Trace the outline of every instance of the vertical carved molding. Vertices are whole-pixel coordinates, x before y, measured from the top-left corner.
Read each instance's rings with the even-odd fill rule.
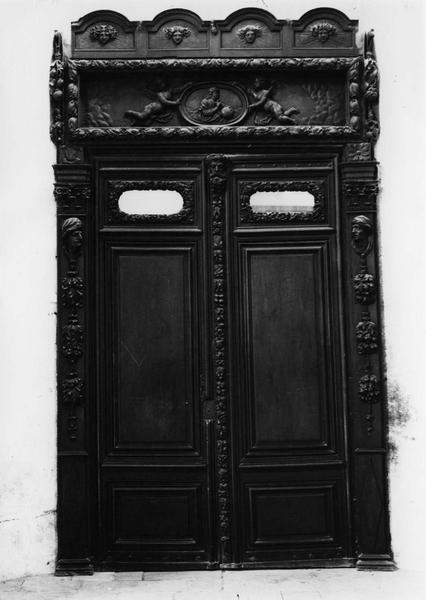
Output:
[[[375,55],[374,32],[372,31],[365,34],[364,43],[364,87],[365,109],[366,120],[365,125],[365,134],[369,142],[375,143],[378,137],[380,130],[378,115],[379,87],[379,73]]]
[[[366,142],[361,144],[348,144],[344,154],[342,196],[346,214],[347,232],[347,262],[349,270],[347,279],[349,344],[350,348],[349,381],[350,397],[352,460],[352,502],[354,522],[354,545],[358,570],[391,570],[395,568],[390,547],[386,470],[386,417],[385,394],[383,382],[378,297],[376,207],[376,200],[379,189],[377,178],[377,166],[372,155],[373,147]],[[373,87],[365,98],[376,98]],[[369,86],[365,80],[365,90]]]
[[[371,359],[371,355],[379,350],[379,336],[376,323],[371,320],[368,301],[371,297],[371,275],[368,271],[367,257],[372,252],[374,231],[372,219],[365,215],[357,215],[352,218],[351,225],[351,238],[352,248],[359,257],[359,273],[353,276],[354,296],[357,303],[361,300],[363,307],[361,318],[355,326],[356,348],[358,354],[362,359],[358,384],[358,395],[360,400],[368,404],[369,408],[366,417],[368,424],[367,433],[371,435],[374,429],[375,417],[372,406],[381,400],[380,383],[379,378],[375,375]],[[363,288],[365,293],[360,292],[360,281],[365,282]],[[358,282],[358,288],[355,283]]]
[[[226,256],[224,222],[224,206],[227,183],[227,161],[224,155],[209,155],[206,159],[208,183],[210,192],[213,253],[213,290],[214,324],[213,334],[215,383],[216,417],[217,473],[218,499],[218,516],[219,536],[221,552],[220,560],[221,564],[231,562],[230,541],[230,488],[228,428],[227,385],[226,360],[226,289],[225,266]]]
[[[62,222],[62,249],[68,261],[68,270],[61,282],[61,298],[62,306],[69,311],[67,322],[62,328],[62,352],[68,364],[68,373],[62,381],[61,391],[63,403],[69,405],[69,411],[67,431],[69,440],[77,440],[79,421],[76,411],[77,407],[83,403],[84,381],[79,375],[78,364],[83,356],[85,333],[79,317],[80,310],[83,306],[85,289],[83,280],[80,275],[78,261],[82,253],[83,239],[83,223],[78,217],[69,217]]]
[[[57,31],[54,32],[53,42],[52,61],[50,66],[49,81],[49,89],[51,105],[51,118],[50,133],[52,141],[58,145],[63,141],[64,129],[64,117],[63,113],[64,99],[64,83],[65,71],[63,59],[62,35]]]

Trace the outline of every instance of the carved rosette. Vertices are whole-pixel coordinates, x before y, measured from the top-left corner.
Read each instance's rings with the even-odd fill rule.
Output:
[[[368,142],[361,142],[359,143],[347,144],[345,148],[344,155],[344,161],[350,162],[369,161],[371,160],[371,144]]]
[[[108,182],[108,197],[107,220],[108,224],[132,223],[136,224],[141,223],[176,224],[174,223],[190,224],[194,224],[194,184],[192,181],[148,180],[137,180],[129,181],[112,181]],[[146,215],[134,214],[130,214],[120,211],[119,204],[119,199],[122,193],[131,190],[173,190],[178,192],[183,198],[183,207],[178,213],[170,214],[152,214]]]
[[[362,355],[366,354],[370,354],[377,351],[379,347],[379,336],[377,326],[374,322],[369,319],[369,314],[368,312],[364,314],[362,321],[357,324],[356,329],[357,352]]]
[[[325,191],[323,182],[302,180],[298,181],[268,181],[242,182],[240,188],[240,213],[241,223],[259,223],[266,222],[270,223],[305,222],[321,223],[326,221]],[[314,209],[310,212],[278,212],[274,211],[261,213],[253,211],[250,202],[251,196],[257,192],[266,191],[270,192],[279,191],[306,191],[310,193],[314,196]]]
[[[62,222],[62,249],[68,263],[68,271],[62,279],[60,292],[62,305],[68,312],[67,320],[61,331],[61,350],[68,367],[68,372],[62,381],[61,392],[61,398],[63,403],[69,406],[68,427],[68,436],[71,441],[77,439],[78,431],[78,417],[76,413],[77,406],[83,402],[84,396],[84,382],[79,373],[79,365],[84,353],[85,331],[80,319],[80,310],[83,306],[85,289],[83,280],[79,272],[79,259],[82,253],[83,239],[83,223],[78,217],[69,217]]]
[[[227,416],[226,350],[225,330],[226,326],[225,313],[226,308],[225,252],[224,217],[224,205],[227,182],[227,161],[224,155],[209,155],[206,160],[208,181],[210,192],[212,215],[213,271],[214,339],[215,394],[216,406],[216,420],[218,479],[218,503],[219,537],[221,544],[221,563],[230,562],[230,496],[229,473],[228,429]]]
[[[353,276],[353,284],[354,294],[356,302],[362,305],[366,305],[373,304],[376,298],[376,284],[374,275],[370,273],[366,272],[362,272],[357,274]]]

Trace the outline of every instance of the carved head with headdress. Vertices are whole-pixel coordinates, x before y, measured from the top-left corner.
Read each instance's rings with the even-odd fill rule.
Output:
[[[182,42],[185,37],[189,37],[191,33],[190,29],[188,27],[177,25],[173,26],[167,27],[163,30],[167,38],[172,40],[174,44],[178,45]]]
[[[77,258],[80,253],[83,241],[83,230],[82,221],[78,218],[74,217],[70,217],[63,222],[62,227],[62,240],[65,251],[73,259]]]
[[[373,226],[372,222],[370,218],[364,215],[358,215],[353,217],[351,230],[352,240],[353,246],[359,251],[365,252],[370,244],[370,237],[373,232]]]

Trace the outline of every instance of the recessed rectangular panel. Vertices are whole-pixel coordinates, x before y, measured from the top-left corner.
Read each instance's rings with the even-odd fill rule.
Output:
[[[279,545],[287,545],[300,543],[319,544],[330,543],[334,541],[335,531],[333,484],[312,485],[257,487],[248,486],[247,491],[248,495],[249,509],[251,516],[251,538],[249,542],[250,546]]]
[[[113,354],[115,365],[113,376],[117,397],[115,420],[116,446],[153,448],[164,447],[191,447],[193,440],[192,428],[194,355],[192,346],[193,332],[191,309],[191,249],[141,249],[136,251],[118,253],[115,262],[115,282],[118,298],[115,318],[117,322]]]
[[[247,380],[249,395],[252,441],[254,448],[281,448],[291,446],[326,446],[324,422],[326,406],[326,382],[325,359],[326,347],[323,318],[324,306],[322,248],[316,246],[267,249],[248,249],[243,252],[244,271],[246,340],[248,347]]]
[[[172,546],[183,545],[191,547],[200,543],[199,501],[199,487],[182,488],[169,486],[171,487],[138,487],[116,488],[112,490],[113,530],[113,543],[118,544],[124,544],[128,543],[141,545],[160,546],[168,545]]]

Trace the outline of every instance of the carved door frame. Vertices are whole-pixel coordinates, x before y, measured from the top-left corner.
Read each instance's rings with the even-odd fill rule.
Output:
[[[96,485],[96,379],[90,374],[96,351],[96,331],[93,305],[95,275],[93,216],[97,152],[135,147],[141,143],[159,147],[164,143],[197,148],[202,152],[210,145],[213,153],[207,160],[208,182],[214,213],[212,225],[218,251],[215,255],[216,288],[222,289],[222,206],[228,179],[226,165],[220,155],[224,148],[234,152],[268,143],[287,152],[331,152],[338,162],[338,180],[343,241],[346,315],[342,316],[346,337],[349,450],[353,559],[359,569],[394,569],[390,544],[387,477],[387,417],[378,262],[376,202],[379,191],[374,146],[379,131],[378,116],[379,81],[372,33],[366,33],[362,52],[355,44],[356,23],[335,9],[313,9],[294,22],[279,20],[262,9],[241,9],[222,21],[206,22],[190,11],[178,10],[165,11],[150,22],[135,23],[112,11],[95,11],[72,25],[71,57],[64,56],[60,34],[55,32],[50,76],[51,136],[57,147],[57,163],[54,167],[58,223],[58,551],[57,574],[91,574],[98,566],[93,562],[96,507],[92,493]],[[271,113],[263,122],[245,122],[245,112],[237,122],[199,123],[189,119],[184,123],[156,126],[142,120],[126,127],[111,121],[88,123],[83,109],[86,86],[93,74],[107,79],[128,73],[157,74],[185,73],[192,78],[207,71],[217,80],[217,73],[254,72],[261,70],[272,74],[345,73],[346,114],[344,123],[296,123]],[[219,351],[214,357],[217,376],[215,383],[219,463],[226,467],[226,399],[223,378],[224,357]],[[219,470],[220,538],[226,543],[229,538],[227,479],[225,467]],[[224,328],[221,293],[215,295],[214,343],[220,348]],[[173,38],[173,31],[181,27],[180,36]],[[250,27],[254,33],[248,39],[244,36]]]

